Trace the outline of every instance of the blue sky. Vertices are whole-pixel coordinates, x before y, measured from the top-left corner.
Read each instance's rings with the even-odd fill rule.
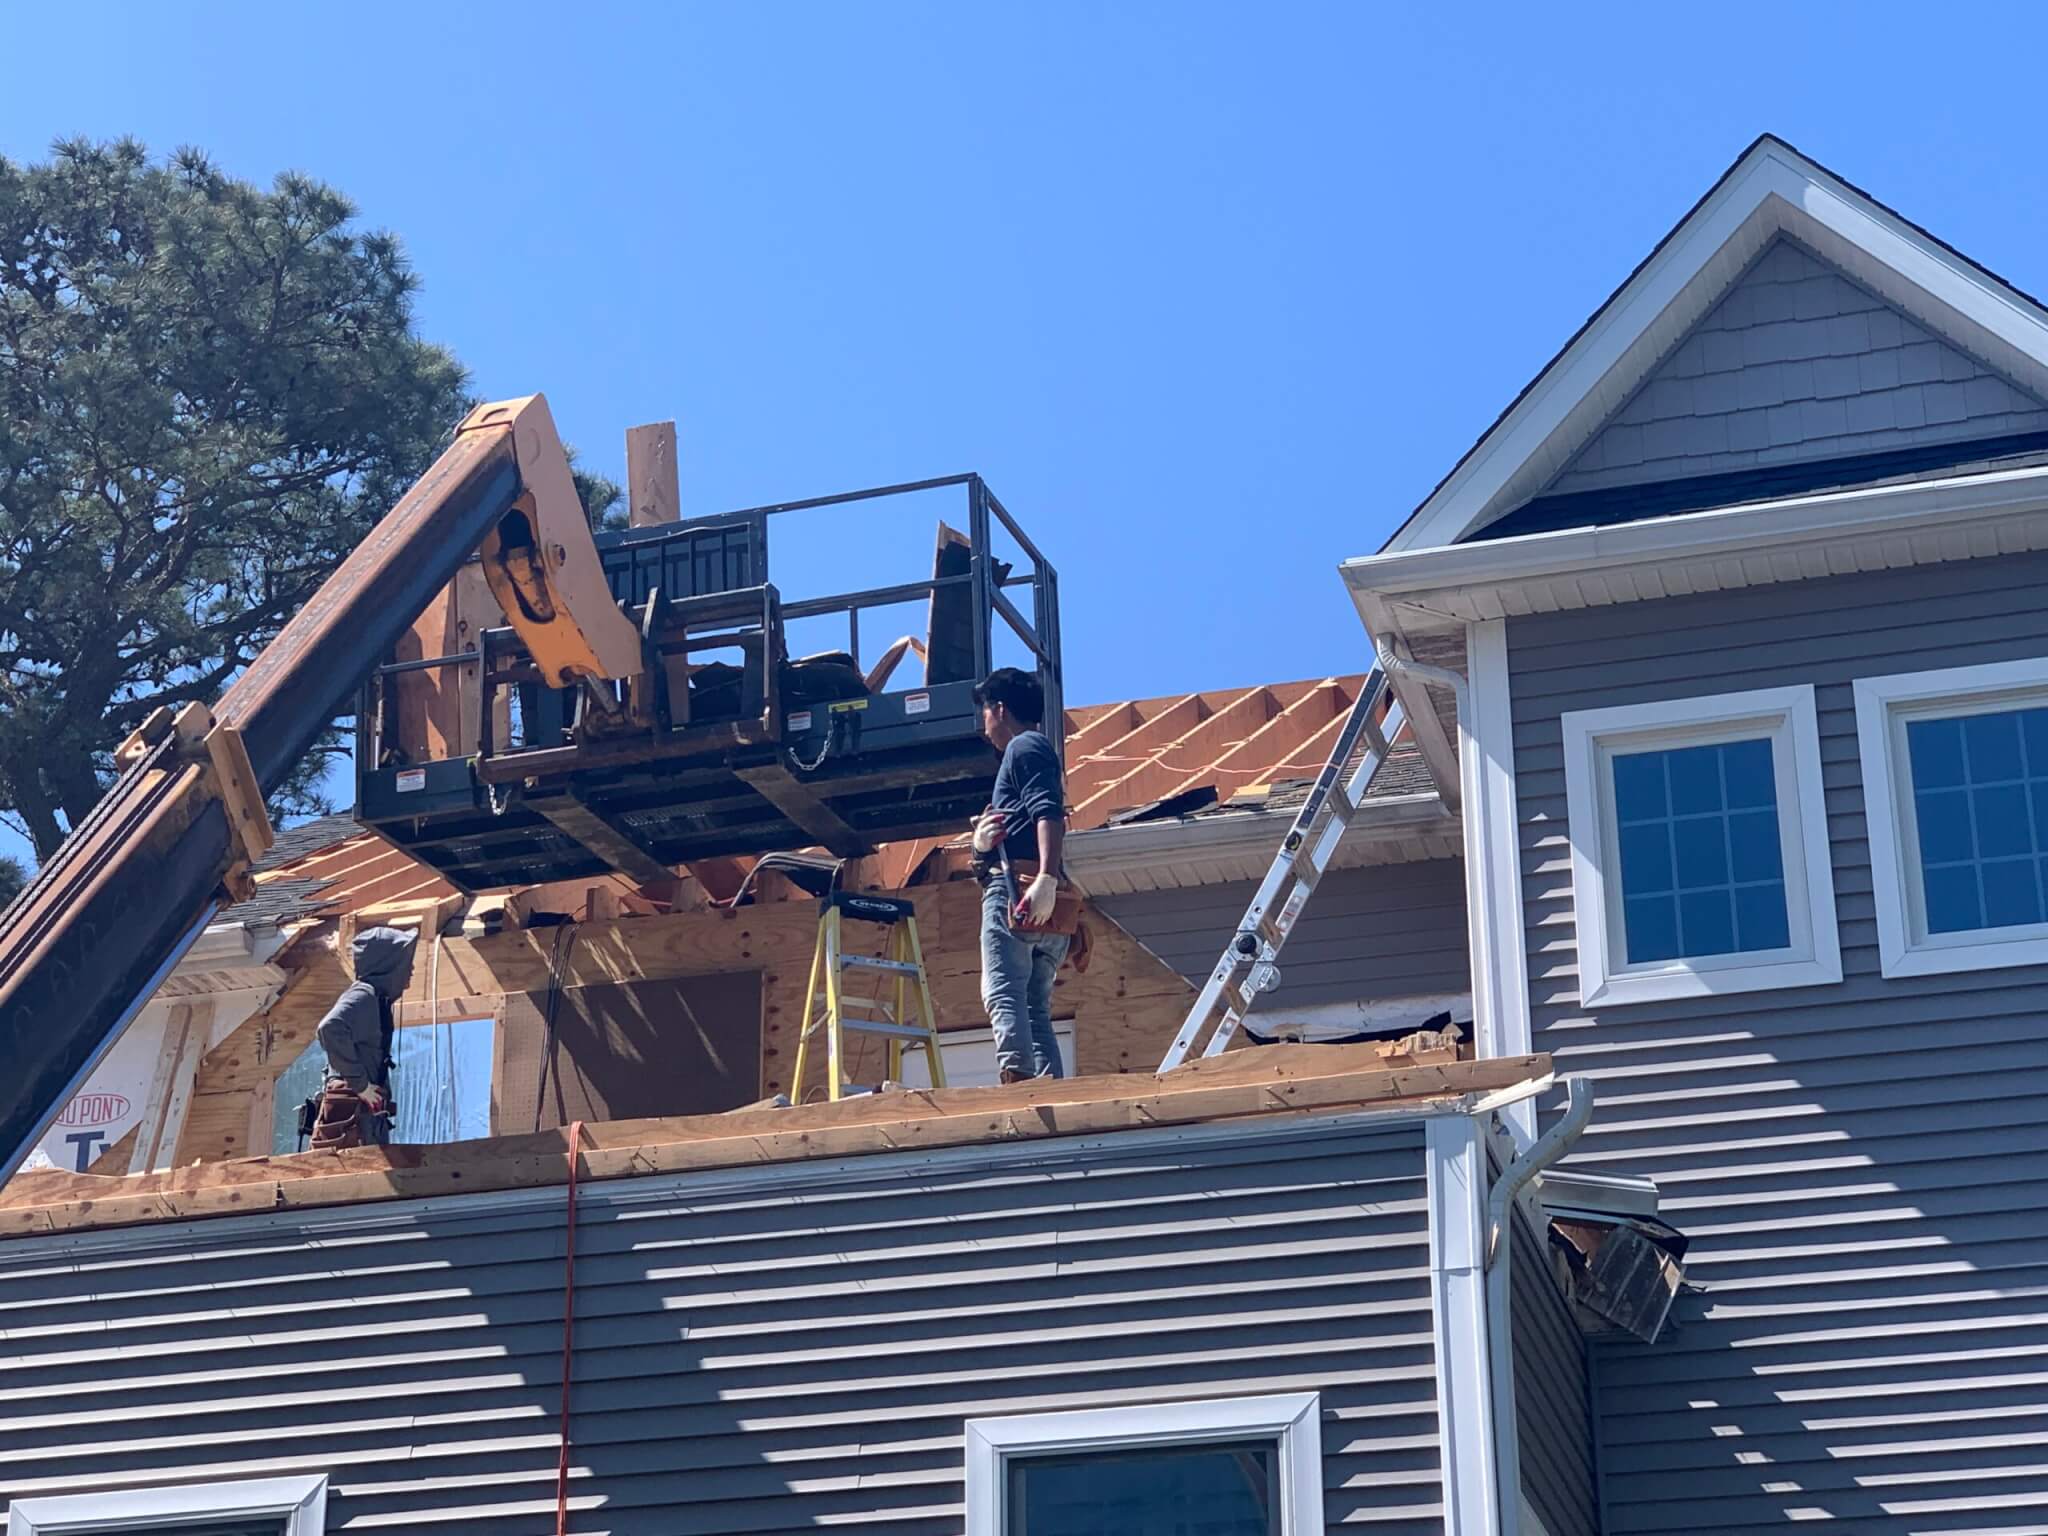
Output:
[[[403,239],[422,278],[421,330],[458,353],[488,396],[542,391],[591,466],[619,473],[628,424],[679,420],[685,514],[971,469],[981,470],[1061,569],[1070,701],[1084,702],[1360,670],[1366,646],[1333,567],[1377,547],[1529,377],[1757,133],[1773,130],[2026,288],[2048,290],[2036,71],[2044,26],[2026,11],[1942,13],[1919,7],[1389,7],[1354,5],[501,4],[126,6],[89,48],[55,8],[8,8],[0,154],[33,159],[58,135],[136,135],[159,151],[191,143],[259,182],[288,167],[326,178]],[[787,595],[915,574],[929,556],[929,507],[877,540],[825,519],[776,545],[776,576]]]

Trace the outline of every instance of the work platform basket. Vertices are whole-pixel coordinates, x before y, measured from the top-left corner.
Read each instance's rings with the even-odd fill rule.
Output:
[[[848,858],[889,840],[960,833],[987,801],[998,754],[982,737],[971,691],[994,663],[1002,633],[1015,633],[1046,691],[1048,729],[1057,740],[1063,718],[1056,573],[978,475],[892,486],[595,536],[613,596],[641,629],[646,670],[637,684],[547,688],[471,564],[364,687],[357,727],[357,817],[468,892],[619,872],[643,881],[667,879],[685,861],[819,845]],[[965,532],[941,520],[929,574],[896,585],[787,600],[769,578],[770,529],[785,515],[937,492],[961,497]],[[913,601],[925,603],[925,630],[863,657],[861,613]],[[785,634],[792,623],[836,615],[846,618],[846,649],[792,658]],[[858,538],[860,517],[841,516],[826,537]],[[1014,559],[998,558],[993,533],[1006,531]]]

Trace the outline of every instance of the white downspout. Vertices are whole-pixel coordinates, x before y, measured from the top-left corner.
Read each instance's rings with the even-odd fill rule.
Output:
[[[1569,1150],[1589,1124],[1594,1106],[1594,1094],[1589,1080],[1579,1075],[1566,1078],[1567,1104],[1564,1116],[1509,1164],[1490,1194],[1488,1236],[1485,1263],[1489,1273],[1506,1245],[1505,1232],[1513,1200],[1530,1181]]]
[[[1380,666],[1391,674],[1402,674],[1448,689],[1454,694],[1457,717],[1462,722],[1469,717],[1468,683],[1464,676],[1452,670],[1414,659],[1393,633],[1374,635],[1375,649]]]
[[[1501,1536],[1520,1536],[1522,1501],[1513,1374],[1511,1293],[1512,1243],[1509,1229],[1516,1197],[1538,1174],[1561,1158],[1584,1132],[1592,1116],[1595,1098],[1590,1081],[1581,1075],[1566,1078],[1567,1106],[1562,1118],[1507,1165],[1490,1191],[1484,1256],[1489,1360],[1492,1377],[1491,1400],[1496,1469],[1500,1487]]]

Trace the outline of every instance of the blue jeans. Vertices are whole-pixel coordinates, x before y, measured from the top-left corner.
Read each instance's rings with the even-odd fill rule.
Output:
[[[1064,1076],[1051,1014],[1055,975],[1069,948],[1071,935],[1011,929],[1008,922],[1005,881],[993,880],[984,889],[982,909],[982,1000],[994,1033],[998,1069],[1030,1076]]]

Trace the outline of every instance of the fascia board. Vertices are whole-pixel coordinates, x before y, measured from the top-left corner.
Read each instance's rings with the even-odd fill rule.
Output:
[[[1795,548],[1852,535],[1880,536],[2048,510],[2048,468],[2034,468],[1756,503],[1635,523],[1526,535],[1493,541],[1355,558],[1339,568],[1356,601],[1361,593],[1398,603],[1404,594],[1510,586],[1520,581],[1679,560]]]

